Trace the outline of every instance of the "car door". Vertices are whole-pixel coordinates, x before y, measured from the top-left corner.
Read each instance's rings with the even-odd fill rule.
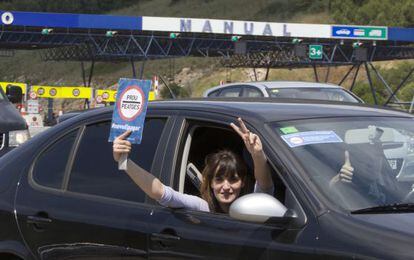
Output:
[[[119,259],[123,257],[131,257],[135,259],[147,259],[147,242],[148,224],[151,213],[151,205],[147,204],[145,194],[132,181],[125,172],[117,170],[117,166],[112,157],[112,143],[108,143],[110,119],[101,119],[64,132],[45,147],[33,162],[31,169],[21,180],[16,199],[16,210],[18,223],[25,241],[35,256],[44,259],[74,258],[89,259],[103,258],[108,259]],[[144,168],[157,174],[159,149],[163,149],[164,139],[169,136],[168,117],[154,117],[148,116],[146,120],[144,131],[146,137],[139,146],[134,147],[130,157]]]
[[[149,243],[149,254],[151,259],[180,259],[184,258],[191,259],[201,258],[212,259],[266,259],[276,257],[283,259],[291,257],[310,257],[314,252],[313,247],[300,247],[295,242],[300,235],[301,227],[290,227],[287,223],[276,222],[269,224],[261,224],[236,220],[231,218],[226,214],[219,214],[183,209],[171,209],[155,205],[151,227],[151,233]],[[176,129],[187,129],[187,133],[194,133],[188,125],[192,124],[191,120],[197,120],[196,124],[202,125],[204,120],[208,124],[214,122],[214,129],[222,129],[226,132],[230,131],[229,122],[235,122],[236,118],[225,118],[221,115],[197,114],[193,113],[190,117],[182,119],[181,123],[188,126],[178,127]],[[216,149],[211,143],[218,139],[202,135],[205,140],[197,141],[197,136],[193,135],[190,139],[185,133],[176,136],[180,136],[176,141],[176,147],[181,147],[177,151],[178,155],[173,158],[183,158],[179,155],[187,153],[186,147],[190,147],[184,140],[191,140],[196,143],[207,143],[203,148],[209,147]],[[176,170],[179,162],[171,163],[171,168],[162,174],[164,182],[168,183],[177,190],[182,189],[173,184],[181,183],[182,174]],[[230,139],[233,144],[235,140],[228,134],[225,139]],[[203,133],[214,133],[213,127],[211,131],[203,131]],[[237,149],[237,143],[233,147]]]

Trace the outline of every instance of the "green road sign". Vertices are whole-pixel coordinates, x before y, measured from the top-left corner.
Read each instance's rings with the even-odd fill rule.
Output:
[[[309,58],[312,59],[322,59],[323,50],[322,49],[322,45],[309,45]]]

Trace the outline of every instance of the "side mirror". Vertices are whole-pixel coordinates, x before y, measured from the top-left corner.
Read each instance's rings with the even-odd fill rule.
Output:
[[[241,197],[234,201],[230,207],[229,213],[230,217],[240,220],[254,222],[263,223],[267,221],[272,218],[280,219],[287,218],[292,218],[297,216],[289,210],[278,200],[272,196],[264,193],[252,193]]]
[[[12,85],[7,85],[6,90],[6,94],[10,102],[14,104],[23,102],[22,101],[23,95],[22,90],[20,87]]]

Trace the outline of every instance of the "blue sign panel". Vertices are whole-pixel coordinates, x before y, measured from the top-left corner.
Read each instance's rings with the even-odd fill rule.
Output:
[[[113,142],[116,137],[129,130],[133,132],[131,134],[127,139],[129,142],[137,144],[141,143],[144,124],[148,101],[149,93],[151,86],[151,80],[124,79],[120,79],[118,84],[119,86],[117,93],[117,99],[113,114],[109,139],[108,142]]]
[[[387,40],[388,36],[387,29],[387,27],[372,26],[334,26],[336,25],[332,26],[332,37],[344,38],[361,39],[383,40]]]
[[[405,41],[414,42],[414,28],[389,28],[389,40],[398,41]]]
[[[0,11],[1,21],[2,25],[24,26],[43,27],[56,27],[71,28],[104,29],[133,30],[142,30],[142,17],[115,16],[111,15],[101,15],[79,14],[49,13],[24,12],[12,11]]]

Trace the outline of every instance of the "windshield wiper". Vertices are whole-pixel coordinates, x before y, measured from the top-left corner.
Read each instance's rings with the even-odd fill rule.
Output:
[[[396,203],[398,204],[393,204],[377,206],[373,207],[365,208],[352,211],[351,210],[351,214],[372,214],[393,213],[410,213],[414,212],[414,203],[402,203],[400,204]]]

